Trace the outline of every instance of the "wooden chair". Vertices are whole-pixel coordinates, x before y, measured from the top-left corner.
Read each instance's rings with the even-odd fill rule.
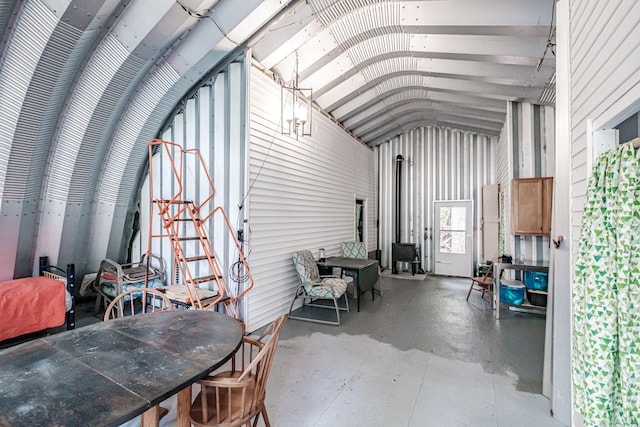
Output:
[[[105,311],[104,320],[113,319],[127,315],[141,314],[172,309],[173,305],[169,298],[159,290],[151,288],[138,288],[126,291],[120,294],[110,302]],[[141,311],[136,312],[136,306],[135,301],[140,299],[141,305]]]
[[[163,293],[156,289],[150,288],[139,288],[126,291],[120,294],[111,301],[105,310],[104,321],[121,317],[138,315],[153,312],[173,309],[173,305],[168,297]],[[141,422],[141,426],[146,424],[148,417],[159,420],[170,412],[165,408],[157,405],[142,415]],[[135,302],[139,297],[141,304],[141,310],[137,312]]]
[[[269,325],[259,338],[244,336],[241,347],[232,359],[231,370],[215,374],[200,381],[201,391],[196,397],[191,407],[190,414],[190,421],[196,426],[250,426],[252,419],[255,427],[261,414],[266,427],[271,427],[264,403],[265,398],[266,384],[281,330],[287,317],[282,315]]]
[[[493,264],[489,264],[486,273],[482,276],[472,277],[470,287],[466,297],[467,302],[472,291],[477,291],[482,292],[482,298],[484,299],[485,293],[489,292],[489,301],[492,305],[493,297]]]

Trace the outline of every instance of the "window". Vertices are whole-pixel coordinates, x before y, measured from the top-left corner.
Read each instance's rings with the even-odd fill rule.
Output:
[[[444,207],[440,209],[440,253],[465,254],[466,250],[465,244],[466,240],[465,223],[466,225],[466,209],[463,207]]]

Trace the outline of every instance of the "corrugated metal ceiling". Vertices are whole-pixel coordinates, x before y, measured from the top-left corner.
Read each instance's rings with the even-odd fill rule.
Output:
[[[553,19],[555,1],[528,0],[515,2],[507,0],[396,1],[392,0],[301,0],[261,33],[261,37],[252,43],[254,56],[285,81],[293,80],[297,56],[300,86],[314,88],[314,102],[366,143],[376,145],[415,126],[432,125],[471,131],[491,136],[499,136],[503,124],[508,100],[550,104],[555,100],[555,58],[553,52],[555,29]]]
[[[90,259],[101,259],[120,244],[123,209],[137,189],[136,171],[140,169],[148,140],[174,112],[181,100],[249,47],[257,61],[285,81],[292,81],[297,59],[300,85],[314,90],[316,104],[364,142],[374,146],[406,131],[425,126],[443,127],[496,137],[503,126],[507,100],[554,103],[555,95],[552,16],[554,0],[112,0],[10,0],[0,5],[0,99],[4,115],[0,127],[0,193],[24,205],[0,235],[6,241],[16,240],[15,229],[31,229],[37,221],[40,231],[29,238],[20,237],[22,247],[43,251],[55,258],[56,244],[49,234],[66,218],[88,218],[61,232],[60,242],[74,242],[74,248],[64,244],[56,246],[75,262],[88,252]],[[15,271],[29,271],[30,260],[25,258]],[[27,169],[33,173],[27,181],[20,175]],[[100,230],[101,239],[95,239],[91,230]]]

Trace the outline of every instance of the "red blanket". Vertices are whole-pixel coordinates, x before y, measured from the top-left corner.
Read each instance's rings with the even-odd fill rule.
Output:
[[[51,278],[41,277],[29,277],[27,278],[17,279],[0,283],[0,341],[21,335],[59,326],[65,322],[65,285],[60,281]]]

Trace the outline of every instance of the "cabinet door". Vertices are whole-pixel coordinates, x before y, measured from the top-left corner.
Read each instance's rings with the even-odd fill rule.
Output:
[[[516,179],[512,180],[511,196],[512,212],[511,224],[512,234],[519,235],[550,235],[551,227],[552,189],[553,178],[549,177],[543,178],[532,178]]]
[[[499,247],[499,184],[491,184],[482,187],[482,236],[483,260],[493,260],[498,257]]]
[[[543,235],[550,235],[551,231],[552,211],[553,189],[553,177],[546,177],[542,179],[543,190],[542,197],[543,195],[542,204],[542,219]]]

